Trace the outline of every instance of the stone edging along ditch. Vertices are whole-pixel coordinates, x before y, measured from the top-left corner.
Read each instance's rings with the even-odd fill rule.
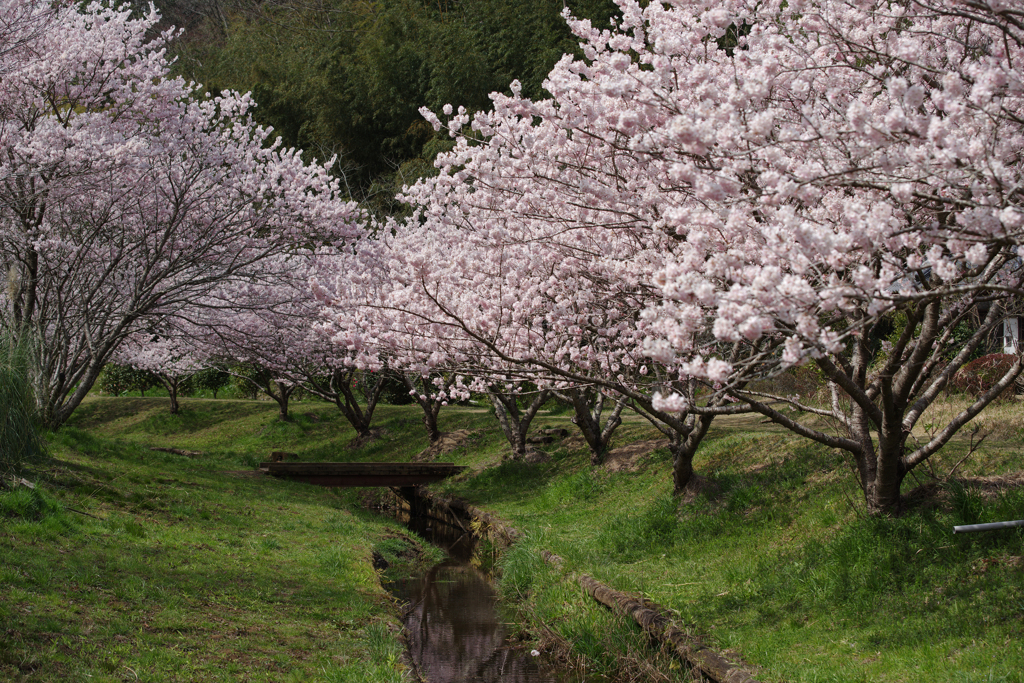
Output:
[[[757,683],[750,673],[734,662],[707,647],[697,638],[688,634],[667,617],[669,611],[650,601],[636,598],[616,590],[586,575],[578,575],[577,580],[588,596],[620,615],[631,618],[655,641],[665,646],[679,658],[706,676],[720,683]],[[438,495],[426,490],[418,490],[419,495],[435,516],[451,518],[461,527],[464,520],[469,523],[475,534],[498,542],[507,547],[523,537],[522,533],[490,514],[456,497]],[[546,550],[541,550],[541,557],[550,564],[560,568],[563,563],[561,558]]]

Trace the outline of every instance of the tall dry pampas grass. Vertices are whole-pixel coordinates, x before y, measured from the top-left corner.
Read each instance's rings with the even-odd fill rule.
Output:
[[[29,354],[25,344],[12,342],[10,335],[3,334],[0,338],[0,477],[5,478],[20,471],[25,464],[42,456],[44,451],[38,425],[36,408],[29,373]]]

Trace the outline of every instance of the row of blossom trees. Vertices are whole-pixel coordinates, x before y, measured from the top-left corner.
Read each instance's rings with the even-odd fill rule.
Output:
[[[283,415],[297,385],[335,402],[362,435],[368,432],[381,381],[360,402],[352,383],[356,371],[401,371],[434,440],[440,406],[475,391],[489,394],[516,458],[525,456],[528,425],[548,395],[570,401],[596,464],[627,407],[652,421],[671,441],[677,492],[692,484],[694,454],[716,415],[754,411],[806,438],[850,454],[871,512],[898,510],[902,480],[1007,388],[1023,370],[1019,357],[989,390],[925,438],[914,428],[955,374],[982,346],[1024,289],[1021,279],[1024,10],[1001,0],[618,0],[622,17],[606,32],[566,15],[585,57],[564,57],[549,74],[545,101],[495,93],[491,111],[423,113],[456,144],[437,159],[438,174],[403,190],[412,215],[370,225],[339,193],[325,166],[307,165],[250,122],[246,96],[207,97],[193,85],[169,77],[163,37],[145,38],[155,21],[96,4],[82,10],[29,0],[0,0],[0,252],[9,281],[0,298],[9,330],[38,340],[38,392],[49,424],[64,421],[118,348],[142,362],[157,340],[180,362],[228,357],[262,366]],[[820,405],[768,392],[765,382],[799,364],[814,364],[827,381],[831,399]],[[954,332],[969,318],[978,320],[966,341]],[[785,406],[825,419],[800,421]]]
[[[435,127],[450,130],[457,146],[438,160],[439,175],[407,189],[403,198],[415,208],[409,220],[388,222],[363,256],[383,275],[368,280],[360,307],[379,313],[377,340],[401,338],[431,368],[470,372],[485,389],[525,379],[542,388],[610,396],[649,417],[672,437],[677,491],[691,482],[693,454],[715,414],[753,410],[805,437],[850,454],[871,512],[898,510],[902,480],[1001,393],[1022,372],[1020,358],[987,392],[923,439],[913,429],[953,376],[1001,323],[1005,310],[1021,292],[1022,195],[1024,10],[999,0],[737,0],[619,1],[623,18],[610,32],[567,18],[583,44],[585,59],[563,58],[548,77],[546,101],[494,94],[492,110],[472,115],[445,107],[446,122],[425,111]],[[816,406],[758,390],[765,380],[804,362],[815,364],[829,383],[830,403]],[[343,324],[355,300],[350,272],[343,272],[320,298],[340,312],[336,340],[354,347],[366,333]],[[971,315],[981,319],[966,342],[954,339],[953,331]],[[804,423],[779,409],[786,404],[827,419]]]

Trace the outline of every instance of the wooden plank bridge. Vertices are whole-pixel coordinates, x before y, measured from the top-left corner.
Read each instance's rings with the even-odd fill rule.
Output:
[[[328,487],[406,487],[440,481],[468,468],[450,463],[404,463],[330,462],[263,462],[258,469],[272,476]]]

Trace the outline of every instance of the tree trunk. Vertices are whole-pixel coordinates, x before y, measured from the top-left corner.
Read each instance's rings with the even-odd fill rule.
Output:
[[[428,409],[424,408],[423,422],[428,434],[429,441],[432,445],[440,439],[441,435],[438,425],[438,416],[441,403],[436,401]]]
[[[179,414],[178,389],[178,382],[175,380],[166,382],[170,400],[170,412],[173,416]]]
[[[365,394],[367,402],[365,410],[360,407],[352,386],[355,370],[335,370],[332,377],[331,386],[335,403],[360,437],[370,436],[370,427],[374,411],[383,389],[384,372],[375,373],[375,382]]]
[[[403,383],[420,407],[423,413],[423,422],[431,445],[440,439],[441,433],[438,427],[438,415],[444,401],[438,398],[435,393],[431,391],[432,387],[428,376],[420,376],[420,381],[423,389],[422,393],[417,389],[414,378],[404,371],[401,375]],[[446,392],[454,379],[453,377],[444,383],[442,391]]]
[[[591,452],[591,464],[596,466],[603,463],[613,433],[621,424],[621,413],[624,407],[624,401],[617,401],[610,417],[602,429],[601,422],[601,417],[606,396],[599,390],[576,388],[569,390],[567,398],[573,405],[575,415],[573,421],[580,430]]]
[[[693,475],[693,452],[684,448],[685,441],[673,450],[673,491],[674,495],[681,495],[690,483]]]
[[[279,407],[279,420],[286,421],[290,420],[289,411],[290,397],[298,386],[293,384],[286,384],[276,381],[272,383],[276,386],[276,391],[272,390],[268,391],[269,395],[275,400]]]
[[[103,356],[104,362],[95,360],[89,364],[76,383],[74,389],[62,403],[59,398],[66,394],[63,386],[66,379],[63,372],[59,373],[56,386],[45,386],[45,379],[39,378],[43,385],[37,384],[37,388],[41,389],[40,393],[37,398],[37,405],[39,406],[41,423],[45,428],[55,431],[61,427],[85,398],[97,380],[103,368],[107,356]]]
[[[529,406],[524,410],[520,409],[517,395],[499,392],[489,389],[488,394],[494,406],[497,419],[512,449],[511,460],[523,460],[527,455],[528,449],[526,440],[530,425],[540,408],[550,397],[550,391],[539,391]]]
[[[897,516],[901,509],[901,497],[900,493],[903,476],[876,479],[866,484],[864,490],[867,511],[870,515],[883,516]]]
[[[156,372],[155,375],[158,379],[160,383],[168,393],[170,404],[170,414],[174,415],[178,415],[180,411],[180,407],[178,399],[178,392],[180,380],[177,376]]]
[[[714,415],[702,415],[692,420],[692,428],[685,438],[680,437],[671,447],[673,458],[673,489],[675,495],[681,495],[691,483],[693,475],[693,459],[713,420]]]
[[[861,470],[866,475],[861,484],[863,489],[868,513],[874,515],[898,515],[901,508],[901,484],[907,473],[903,460],[908,433],[903,432],[901,424],[895,420],[883,419],[882,427],[879,432],[877,446],[871,443],[869,433],[860,439],[865,460],[869,460],[869,466]]]
[[[680,495],[690,483],[693,473],[693,458],[713,419],[715,414],[698,416],[693,413],[668,413],[655,409],[650,401],[641,404],[638,400],[634,399],[631,404],[631,408],[648,421],[669,439],[671,452],[673,457],[673,494]]]

